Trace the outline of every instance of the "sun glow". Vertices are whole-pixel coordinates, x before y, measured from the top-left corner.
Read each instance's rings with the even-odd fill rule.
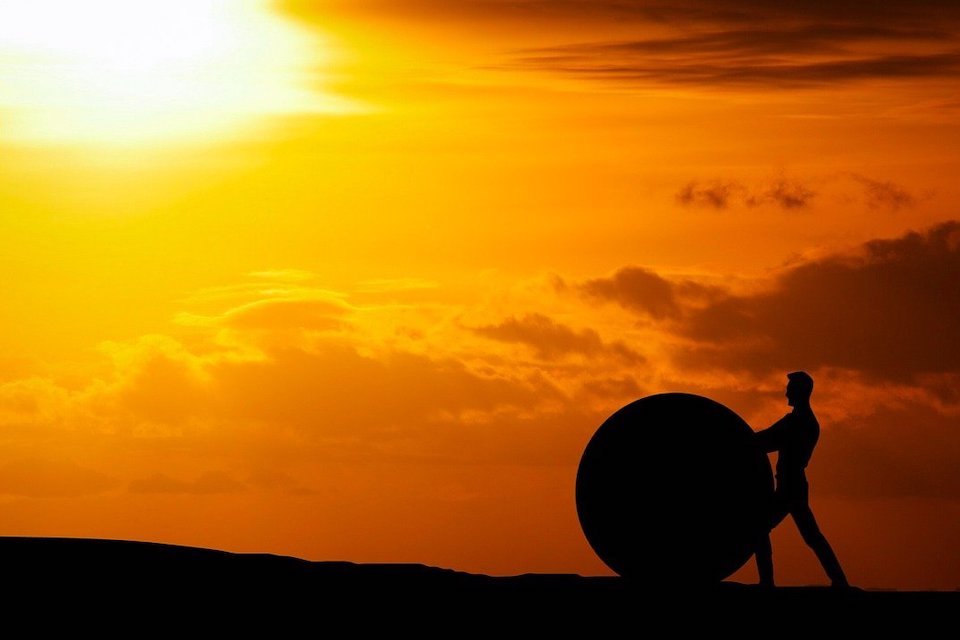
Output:
[[[91,142],[123,145],[166,142],[232,134],[266,115],[301,113],[343,113],[357,110],[357,104],[323,89],[324,72],[334,51],[314,31],[306,31],[275,14],[265,0],[6,0],[0,3],[0,138],[28,142]]]

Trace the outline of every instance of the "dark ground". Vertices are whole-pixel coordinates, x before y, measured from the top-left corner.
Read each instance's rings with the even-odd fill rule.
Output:
[[[734,637],[761,635],[832,635],[836,630],[894,632],[901,629],[912,637],[955,634],[956,617],[960,612],[960,592],[839,591],[821,587],[784,588],[766,592],[748,584],[724,583],[706,588],[666,588],[614,578],[535,574],[507,577],[490,577],[412,564],[357,564],[345,562],[316,562],[265,554],[235,554],[213,550],[150,543],[89,539],[0,537],[0,566],[7,614],[29,620],[36,632],[48,627],[115,629],[135,635],[170,626],[185,631],[267,630],[267,635],[347,635],[377,633],[458,636],[479,632],[509,635],[555,633],[567,635],[665,635],[686,630],[708,631]]]

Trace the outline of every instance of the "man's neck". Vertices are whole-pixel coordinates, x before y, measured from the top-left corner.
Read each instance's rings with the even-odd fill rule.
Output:
[[[793,412],[812,411],[811,405],[808,401],[807,403],[797,404],[793,405]]]

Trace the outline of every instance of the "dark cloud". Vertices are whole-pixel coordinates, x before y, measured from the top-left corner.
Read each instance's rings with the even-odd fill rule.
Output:
[[[774,183],[771,187],[762,194],[762,199],[770,200],[786,210],[792,210],[806,208],[813,198],[815,197],[816,193],[798,181],[781,178]]]
[[[960,4],[947,0],[922,0],[918,2],[865,2],[858,0],[827,2],[736,0],[721,3],[702,0],[456,0],[282,0],[281,6],[300,19],[321,24],[333,13],[385,16],[417,23],[468,23],[472,26],[519,24],[545,32],[555,24],[576,25],[583,40],[512,52],[506,67],[548,71],[625,85],[645,84],[776,89],[795,89],[874,79],[940,78],[952,82],[960,68]],[[628,40],[609,40],[612,25],[621,32],[624,25],[634,26],[637,33],[656,35]]]
[[[742,197],[747,190],[742,184],[735,182],[724,182],[716,181],[706,184],[702,184],[695,181],[691,181],[682,187],[676,194],[677,201],[684,206],[692,206],[717,209],[726,209],[734,198]]]
[[[679,58],[666,55],[645,55],[629,52],[642,50],[647,43],[652,47],[660,42],[641,41],[630,46],[626,43],[590,45],[580,44],[554,48],[551,53],[517,56],[513,65],[521,68],[547,70],[587,79],[623,84],[663,84],[708,87],[724,86],[746,88],[781,89],[801,89],[859,80],[884,79],[938,78],[953,79],[960,68],[960,53],[952,51],[920,54],[871,54],[849,53],[829,60],[805,59],[798,54],[788,59],[775,55],[766,56],[750,50],[708,51]]]
[[[538,357],[545,360],[555,360],[569,354],[577,354],[592,356],[607,353],[613,354],[631,362],[638,362],[644,360],[641,356],[621,342],[605,343],[596,331],[588,328],[577,331],[542,314],[534,313],[517,318],[509,318],[497,324],[470,328],[473,332],[485,337],[504,342],[524,344],[532,348]]]
[[[913,206],[917,199],[909,192],[902,187],[892,182],[876,180],[857,174],[851,176],[864,187],[866,205],[872,209],[885,209],[893,211],[897,211],[903,208]]]
[[[652,271],[639,267],[627,267],[616,272],[611,277],[588,280],[581,285],[581,290],[588,296],[615,302],[627,308],[647,315],[655,319],[676,317],[680,310],[675,284]]]
[[[136,493],[164,493],[201,495],[212,494],[235,493],[245,490],[246,486],[222,472],[205,472],[200,477],[190,481],[179,480],[162,473],[157,473],[145,478],[133,481],[129,486],[130,491]]]
[[[628,20],[649,23],[656,36],[641,39],[568,43],[517,52],[513,60],[516,67],[554,71],[584,78],[624,84],[655,84],[776,89],[794,89],[873,79],[941,78],[952,81],[960,67],[960,9],[946,2],[892,3],[864,3],[851,0],[834,3],[802,3],[726,2],[721,5],[704,1],[669,3],[639,1],[635,2],[560,2],[555,10],[575,10],[609,22]],[[529,8],[543,3],[523,3]]]
[[[535,60],[541,55],[543,59],[578,60],[600,55],[610,58],[638,56],[662,57],[683,54],[700,56],[709,55],[734,55],[751,57],[804,54],[835,54],[845,52],[845,45],[860,42],[884,42],[948,41],[952,39],[950,32],[935,28],[923,29],[893,26],[876,26],[856,24],[840,25],[825,23],[815,23],[772,28],[765,30],[732,28],[724,29],[712,29],[706,32],[641,40],[581,43],[525,50]]]
[[[682,206],[709,208],[719,210],[727,209],[735,204],[751,207],[755,207],[771,203],[786,211],[803,209],[808,207],[816,195],[815,191],[799,181],[782,177],[774,180],[771,184],[752,189],[737,181],[712,180],[705,182],[692,181],[684,185],[676,194],[676,199]]]
[[[608,277],[586,280],[574,288],[589,297],[608,301],[662,323],[663,328],[687,342],[673,348],[674,361],[685,368],[751,372],[762,376],[787,370],[833,367],[857,370],[875,378],[905,381],[960,371],[960,237],[960,221],[948,221],[922,232],[911,232],[899,238],[868,241],[856,251],[801,262],[784,269],[757,293],[744,294],[687,280],[672,280],[642,267],[626,267]]]
[[[405,15],[442,20],[452,15],[486,16],[503,19],[514,17],[525,19],[575,18],[579,20],[616,21],[630,20],[661,23],[704,23],[734,25],[786,20],[797,22],[817,21],[843,24],[896,25],[900,26],[935,25],[960,18],[960,8],[951,0],[918,0],[914,2],[880,2],[868,3],[861,0],[837,0],[833,2],[794,0],[783,0],[773,3],[762,0],[728,0],[722,3],[705,0],[460,0],[452,3],[448,0],[281,0],[279,4],[297,13],[319,17],[335,11],[348,9]]]
[[[680,363],[693,367],[709,366],[730,370],[750,370],[758,373],[825,366],[848,368],[891,379],[905,379],[926,373],[942,373],[960,370],[960,286],[960,223],[950,220],[922,233],[911,233],[896,239],[870,241],[854,254],[830,256],[792,266],[775,279],[770,290],[750,295],[727,295],[688,313],[678,325],[678,332],[696,343],[676,355]]]
[[[609,277],[591,279],[577,285],[576,289],[587,297],[615,303],[629,310],[660,320],[679,318],[681,312],[686,304],[712,300],[722,294],[722,289],[690,280],[669,280],[648,269],[633,266],[622,268]]]
[[[794,178],[781,176],[765,184],[749,185],[734,179],[718,179],[692,180],[683,185],[675,194],[676,202],[685,207],[724,210],[735,207],[755,207],[770,203],[788,212],[810,208],[819,194],[808,183]],[[847,193],[853,183],[859,193],[848,198],[860,200],[870,210],[886,210],[894,212],[916,205],[917,197],[904,187],[888,180],[879,180],[857,173],[848,172],[820,178],[819,182],[841,188]]]

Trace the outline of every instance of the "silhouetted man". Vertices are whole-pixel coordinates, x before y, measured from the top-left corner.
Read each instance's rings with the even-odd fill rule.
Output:
[[[793,410],[770,427],[757,433],[756,440],[765,452],[779,451],[776,469],[776,485],[768,521],[768,531],[776,527],[788,514],[792,516],[804,541],[813,549],[833,585],[839,587],[849,586],[836,556],[817,524],[808,502],[808,484],[804,473],[819,437],[819,424],[810,406],[810,398],[813,388],[813,379],[805,372],[800,371],[787,374],[786,399]],[[757,565],[761,585],[770,587],[774,585],[772,553],[768,532],[758,542],[756,553]]]

